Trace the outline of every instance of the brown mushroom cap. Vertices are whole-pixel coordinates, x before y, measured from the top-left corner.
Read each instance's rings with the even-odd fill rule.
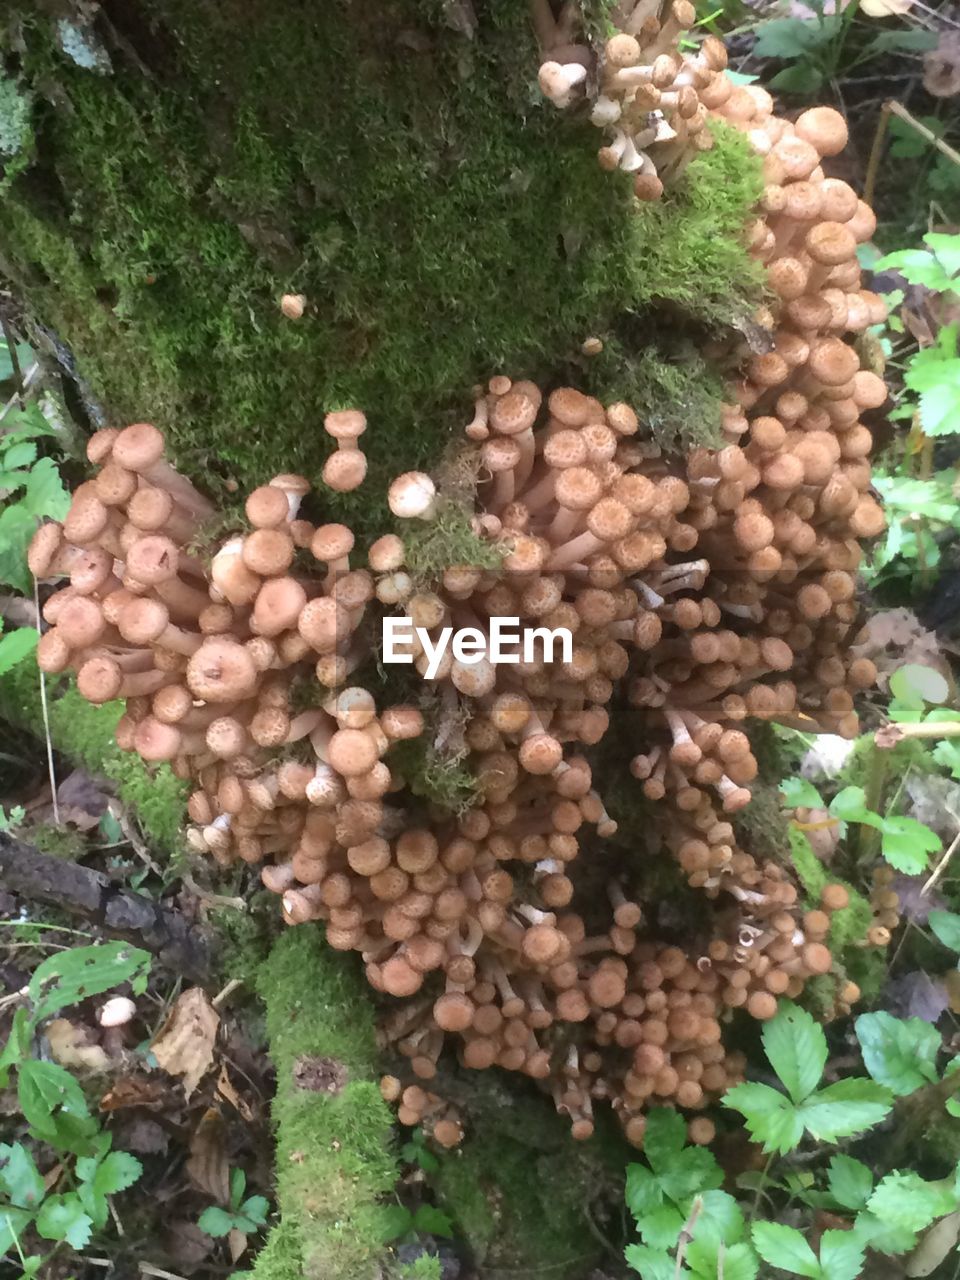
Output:
[[[243,645],[232,639],[224,637],[207,637],[188,661],[186,672],[186,683],[195,697],[207,702],[221,703],[240,701],[251,696],[257,685],[257,672],[252,659]]]

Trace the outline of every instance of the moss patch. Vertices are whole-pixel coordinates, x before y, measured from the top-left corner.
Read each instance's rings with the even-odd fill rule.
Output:
[[[469,388],[498,370],[540,378],[577,377],[599,393],[651,395],[649,352],[665,324],[693,333],[748,310],[758,272],[742,246],[742,229],[759,187],[759,169],[739,135],[718,128],[715,149],[697,159],[662,205],[635,205],[627,175],[604,175],[596,166],[597,131],[541,101],[535,82],[537,59],[524,5],[498,0],[478,7],[479,27],[471,40],[444,25],[435,4],[390,0],[371,12],[357,0],[328,0],[306,21],[294,0],[162,0],[152,4],[110,5],[114,75],[96,75],[69,62],[55,47],[47,20],[23,6],[19,73],[25,92],[34,92],[38,163],[10,180],[0,211],[0,264],[46,325],[71,344],[83,375],[117,420],[150,417],[167,431],[181,466],[211,484],[234,477],[244,489],[276,470],[300,470],[315,479],[330,448],[319,423],[325,409],[359,403],[369,414],[370,481],[360,493],[329,500],[330,510],[373,528],[382,523],[381,481],[401,467],[430,463],[471,413]],[[287,290],[305,293],[310,307],[299,323],[282,317],[277,300]],[[608,341],[606,358],[585,367],[578,346],[591,333]],[[686,366],[681,401],[698,404],[690,384],[707,376],[695,363]],[[664,357],[669,368],[683,359],[672,346]]]
[[[317,928],[287,929],[258,973],[258,991],[265,1004],[270,1053],[278,1074],[273,1113],[277,1131],[277,1197],[284,1222],[271,1235],[252,1272],[256,1280],[303,1277],[307,1280],[367,1280],[379,1276],[384,1222],[380,1198],[390,1193],[398,1175],[391,1139],[391,1116],[375,1082],[377,1059],[372,1010],[356,968],[337,956],[333,965]],[[296,1066],[314,1056],[337,1063],[347,1082],[332,1092],[301,1087],[310,1077]]]

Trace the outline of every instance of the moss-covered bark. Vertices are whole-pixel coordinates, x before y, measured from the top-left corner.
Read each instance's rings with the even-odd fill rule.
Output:
[[[433,457],[462,421],[472,385],[498,371],[545,377],[570,376],[599,391],[634,397],[666,432],[706,430],[705,404],[720,390],[690,344],[663,346],[665,330],[688,335],[742,313],[757,276],[740,243],[745,211],[757,191],[757,171],[738,138],[723,135],[663,204],[633,207],[628,175],[603,175],[593,159],[598,135],[547,105],[536,91],[537,54],[520,0],[479,0],[460,6],[429,0],[331,0],[308,7],[294,0],[132,0],[106,5],[96,27],[59,27],[30,5],[14,5],[3,49],[32,126],[9,161],[0,215],[0,265],[35,318],[70,344],[83,377],[114,420],[152,418],[169,433],[182,466],[213,484],[231,477],[247,487],[278,468],[316,475],[328,448],[319,424],[324,410],[350,402],[368,411],[371,482],[341,505],[372,522],[386,471]],[[310,311],[297,323],[281,316],[277,298],[287,290],[306,294]],[[578,351],[588,334],[604,339],[604,354],[588,362]],[[476,26],[450,24],[452,11],[476,14]],[[95,52],[77,54],[81,35]]]

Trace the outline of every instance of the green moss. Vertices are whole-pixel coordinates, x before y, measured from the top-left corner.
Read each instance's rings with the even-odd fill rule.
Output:
[[[67,860],[76,860],[86,852],[88,847],[87,841],[83,834],[74,828],[66,827],[57,827],[52,824],[41,824],[23,829],[23,834],[39,851]]]
[[[153,846],[170,857],[180,854],[187,786],[175,777],[167,765],[148,766],[136,754],[121,752],[114,739],[114,729],[123,709],[118,702],[96,707],[82,698],[67,678],[46,677],[51,737],[56,748],[91,771],[104,773],[115,785],[119,799],[136,813],[141,826]],[[28,659],[0,678],[0,719],[34,732],[43,732],[38,670],[33,659]]]
[[[489,543],[483,541],[474,534],[470,526],[467,506],[448,501],[440,504],[435,519],[402,530],[405,552],[405,567],[416,582],[431,586],[437,582],[445,569],[454,566],[470,566],[476,568],[497,568],[502,560],[502,555]]]
[[[251,1273],[258,1280],[366,1280],[378,1276],[384,1223],[380,1199],[391,1191],[398,1174],[391,1139],[391,1115],[375,1083],[377,1055],[372,1011],[359,974],[341,955],[328,951],[317,928],[285,930],[258,973],[258,991],[265,1004],[270,1053],[278,1076],[273,1112],[277,1133],[277,1197],[282,1217],[279,1241],[270,1240]],[[335,1079],[330,1091],[307,1086],[315,1067],[318,1077]]]
[[[143,64],[114,55],[115,75],[93,76],[55,51],[46,19],[25,12],[20,72],[24,87],[57,85],[36,125],[42,164],[16,179],[0,211],[0,262],[44,322],[72,345],[82,374],[118,419],[151,417],[168,432],[180,464],[212,486],[234,477],[244,489],[276,470],[301,470],[315,480],[330,447],[319,424],[323,411],[339,404],[361,404],[369,415],[370,480],[359,494],[329,497],[328,508],[370,528],[382,523],[382,481],[402,467],[431,463],[469,415],[469,387],[499,370],[545,379],[574,375],[595,388],[647,396],[660,383],[691,407],[715,396],[715,384],[700,367],[678,372],[679,347],[662,355],[669,373],[651,381],[649,349],[667,319],[679,335],[748,311],[758,274],[742,245],[742,228],[759,187],[759,168],[737,133],[719,128],[715,148],[697,159],[661,205],[635,205],[627,175],[604,175],[595,165],[596,131],[542,102],[535,85],[536,54],[524,6],[501,0],[482,6],[476,39],[466,40],[413,0],[393,0],[368,21],[348,0],[330,0],[305,23],[293,2],[159,0],[144,26],[131,17],[127,35]],[[607,358],[583,371],[578,345],[589,333],[610,339]],[[277,298],[291,289],[306,294],[310,309],[299,323],[282,317]],[[698,415],[679,408],[689,428]]]

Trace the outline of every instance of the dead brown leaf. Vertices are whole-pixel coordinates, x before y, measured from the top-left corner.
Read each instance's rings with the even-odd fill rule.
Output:
[[[248,1238],[245,1233],[236,1228],[232,1228],[228,1234],[228,1245],[233,1263],[237,1262],[246,1250],[248,1245]]]
[[[152,1046],[152,1050],[160,1066],[171,1074],[183,1077],[185,1097],[189,1099],[203,1076],[213,1065],[215,1041],[220,1019],[204,991],[197,986],[186,990],[180,995]]]
[[[223,1206],[229,1205],[229,1163],[226,1151],[226,1126],[218,1108],[212,1107],[206,1110],[190,1140],[190,1155],[186,1163],[187,1172],[195,1186]]]
[[[53,1059],[62,1066],[98,1073],[105,1073],[110,1065],[110,1058],[101,1045],[97,1043],[93,1032],[85,1026],[75,1024],[65,1018],[56,1018],[47,1024],[45,1032]]]
[[[165,1236],[165,1251],[181,1273],[189,1276],[198,1269],[215,1248],[215,1241],[200,1229],[196,1223],[188,1220],[176,1220],[170,1223]]]
[[[222,1063],[216,1087],[217,1096],[229,1103],[245,1121],[252,1122],[254,1118],[252,1109],[246,1101],[238,1092],[230,1079],[226,1066]]]
[[[120,1077],[101,1099],[99,1106],[100,1112],[110,1112],[131,1107],[161,1108],[168,1091],[168,1087],[159,1081],[140,1076]]]

